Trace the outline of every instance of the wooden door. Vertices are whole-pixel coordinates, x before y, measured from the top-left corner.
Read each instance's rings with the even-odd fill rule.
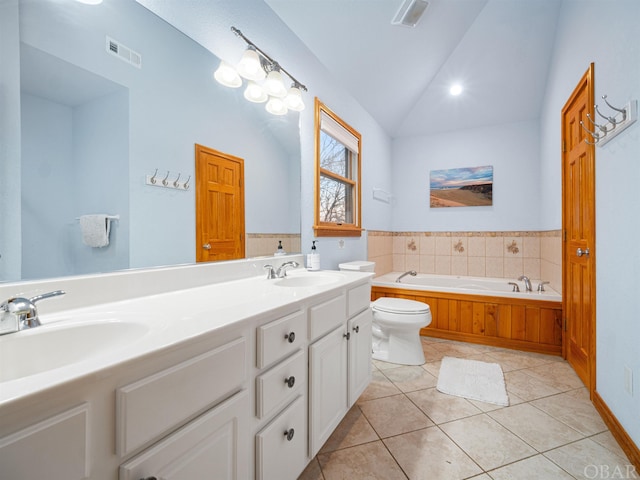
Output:
[[[593,63],[580,81],[562,111],[563,214],[563,305],[565,317],[565,330],[563,346],[567,359],[592,394],[595,388],[595,171],[595,147],[585,141],[594,142],[592,138],[580,124],[581,120],[585,127],[592,126],[586,114],[590,114],[593,119],[594,94],[594,66]]]
[[[203,262],[244,258],[245,246],[244,203],[244,160],[200,145],[196,145],[196,262]]]

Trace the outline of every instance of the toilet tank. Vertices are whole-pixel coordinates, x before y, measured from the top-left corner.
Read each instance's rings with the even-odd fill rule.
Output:
[[[341,271],[350,271],[371,272],[375,272],[375,262],[369,261],[352,261],[350,262],[340,263],[338,266]]]

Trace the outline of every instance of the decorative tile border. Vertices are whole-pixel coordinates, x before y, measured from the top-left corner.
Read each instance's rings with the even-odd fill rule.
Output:
[[[402,232],[368,231],[368,259],[376,262],[376,271],[378,275],[392,271],[416,270],[423,273],[513,278],[526,275],[533,279],[550,281],[553,288],[561,292],[561,231],[507,231],[485,232]]]

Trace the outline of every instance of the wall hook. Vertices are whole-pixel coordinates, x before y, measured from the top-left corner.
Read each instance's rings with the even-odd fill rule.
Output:
[[[604,126],[600,125],[593,121],[590,114],[588,112],[586,115],[587,118],[593,126],[597,127],[600,131],[602,131],[605,136],[609,130]]]
[[[179,183],[178,182],[180,178],[181,174],[179,172],[178,175],[176,179],[173,183],[173,186],[177,188],[179,187]]]
[[[191,175],[189,175],[188,179],[184,182],[183,187],[185,190],[189,189],[190,185],[189,184],[190,178],[191,180]]]
[[[583,121],[578,122],[582,128],[590,135],[592,136],[595,141],[594,143],[588,142],[586,138],[585,137],[585,142],[591,145],[595,145],[600,140],[601,136],[601,135],[597,133],[592,131],[585,127]]]
[[[156,174],[157,176],[158,169],[156,168],[154,173],[152,177],[151,177],[149,181],[153,184],[155,185],[157,181],[156,178]]]
[[[607,95],[603,95],[602,98],[605,102],[609,108],[618,112],[622,113],[622,119],[618,121],[623,122],[625,121],[627,116],[627,113],[626,109],[620,109],[610,104],[607,100]]]
[[[613,117],[608,117],[603,114],[599,111],[598,104],[594,105],[594,106],[597,113],[599,115],[604,119],[611,124],[614,129],[617,123],[616,119]]]
[[[168,179],[170,172],[171,171],[167,171],[167,175],[165,177],[162,181],[162,184],[165,186],[169,185],[168,184]]]

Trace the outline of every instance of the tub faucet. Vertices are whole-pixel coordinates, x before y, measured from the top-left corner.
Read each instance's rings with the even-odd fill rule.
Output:
[[[29,299],[18,297],[9,298],[0,305],[0,335],[11,333],[35,327],[41,325],[35,303],[41,300],[57,296],[64,295],[64,291],[58,290],[33,297]]]
[[[408,275],[415,276],[417,275],[417,272],[414,270],[410,270],[412,271],[408,271],[400,275],[395,281],[397,283],[401,283],[401,279],[406,276]]]
[[[278,278],[285,278],[286,276],[286,272],[287,268],[297,268],[299,265],[299,263],[295,261],[289,261],[284,263],[277,269],[276,276]]]
[[[525,286],[525,290],[528,292],[531,292],[532,290],[532,286],[530,280],[527,276],[523,275],[518,278],[519,281],[524,281]]]

